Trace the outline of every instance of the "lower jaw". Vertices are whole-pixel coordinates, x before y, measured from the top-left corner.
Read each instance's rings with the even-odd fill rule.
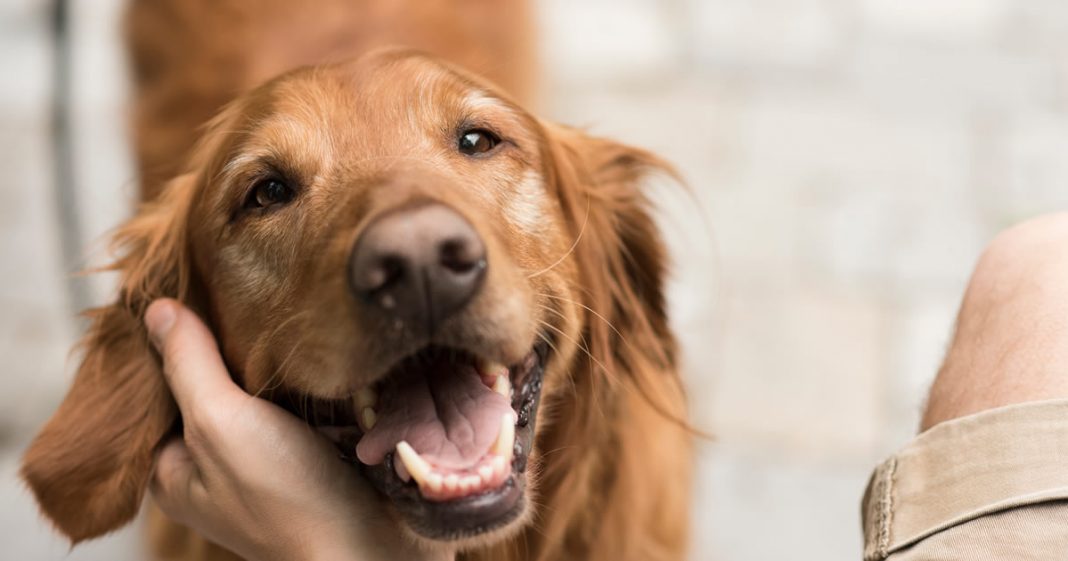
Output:
[[[525,493],[526,483],[524,474],[513,473],[499,487],[476,495],[448,501],[438,502],[427,501],[419,495],[418,490],[401,483],[402,488],[398,488],[383,471],[392,469],[392,462],[388,461],[378,466],[363,466],[362,471],[369,480],[389,498],[398,515],[413,532],[423,538],[436,541],[451,542],[486,534],[506,527],[522,517],[526,506]]]

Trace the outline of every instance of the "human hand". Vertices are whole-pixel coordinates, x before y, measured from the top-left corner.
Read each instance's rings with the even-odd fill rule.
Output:
[[[320,560],[448,559],[452,556],[442,552],[432,553],[416,548],[382,509],[381,502],[363,478],[350,466],[340,461],[332,444],[305,423],[270,402],[249,395],[231,380],[211,333],[196,315],[173,300],[158,300],[150,306],[144,318],[152,340],[163,358],[165,377],[179,407],[184,423],[184,438],[172,440],[159,453],[150,491],[165,514],[245,558],[261,561]]]

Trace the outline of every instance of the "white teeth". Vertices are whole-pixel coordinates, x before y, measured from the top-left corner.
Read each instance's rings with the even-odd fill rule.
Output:
[[[393,462],[394,470],[401,480],[406,483],[411,481],[412,479],[411,475],[408,471],[403,461],[396,460]]]
[[[436,494],[442,491],[443,484],[443,480],[442,476],[438,473],[432,471],[426,479],[425,484],[428,490]]]
[[[377,402],[378,397],[376,392],[370,388],[362,388],[355,393],[355,403],[358,410],[361,410],[373,407]]]
[[[515,435],[515,427],[512,413],[508,412],[502,416],[501,428],[497,438],[490,451],[502,457],[507,461],[511,459]]]
[[[511,395],[512,390],[510,381],[508,375],[502,375],[497,377],[493,385],[493,391],[510,400],[512,396]]]
[[[485,378],[492,378],[507,375],[509,371],[508,367],[502,364],[493,362],[483,359],[479,359],[477,362],[477,368],[480,375]]]
[[[397,454],[408,472],[420,485],[429,484],[431,477],[437,474],[433,474],[430,464],[425,460],[405,441],[402,441],[397,444],[396,449]],[[441,476],[438,476],[439,481]]]
[[[378,397],[376,393],[373,389],[364,387],[357,391],[354,397],[354,403],[358,412],[360,422],[365,432],[371,430],[374,426],[377,420],[377,416],[373,407],[377,404]]]
[[[405,440],[396,444],[395,469],[403,481],[414,480],[425,498],[435,501],[444,501],[476,494],[500,485],[508,479],[515,441],[514,415],[510,412],[502,416],[500,430],[496,439],[487,454],[475,465],[446,474],[447,470],[436,468],[418,453]]]
[[[368,431],[372,429],[376,423],[377,419],[375,411],[368,407],[361,410],[361,420],[363,424],[365,431]]]
[[[494,475],[504,476],[506,472],[508,461],[502,456],[495,456],[491,461],[491,463]]]

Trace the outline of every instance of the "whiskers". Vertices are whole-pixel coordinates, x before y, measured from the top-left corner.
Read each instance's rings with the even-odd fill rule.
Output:
[[[556,326],[542,320],[537,320],[540,325],[550,329],[571,342],[588,357],[591,361],[605,372],[611,379],[613,375],[607,365],[593,354],[590,348],[589,343],[583,335],[579,334],[578,340],[565,333]],[[588,306],[568,298],[547,293],[538,293],[538,296],[559,300],[583,308],[605,323],[620,339],[625,345],[630,346],[629,342],[615,326],[605,317]],[[556,308],[542,303],[537,303],[538,308],[555,315],[566,321],[570,319]]]
[[[569,249],[554,262],[545,268],[529,275],[526,278],[531,279],[537,277],[550,271],[561,264],[569,256],[575,251],[583,236],[589,221],[591,204],[591,197],[587,193],[586,200],[586,208],[583,222],[575,239]]]
[[[579,307],[590,313],[594,317],[599,320],[612,331],[622,344],[630,350],[637,351],[621,330],[601,313],[589,306],[573,299],[550,293],[538,293],[539,296],[556,300]],[[668,357],[663,348],[657,346],[653,350],[657,355],[658,360],[665,363],[668,361]],[[556,310],[543,305],[542,307],[559,314]]]
[[[685,392],[678,377],[670,375],[671,359],[669,351],[660,345],[657,337],[640,339],[646,344],[640,350],[624,332],[627,328],[617,326],[603,314],[590,306],[570,298],[546,292],[539,292],[539,297],[571,305],[588,312],[588,316],[602,323],[610,332],[611,336],[593,334],[593,342],[604,353],[597,353],[585,335],[580,333],[577,340],[555,325],[539,319],[538,324],[569,341],[590,360],[591,364],[602,371],[608,383],[615,384],[625,381],[629,382],[644,401],[661,415],[690,433],[709,440],[711,436],[691,426],[683,417],[673,412],[669,404],[672,398],[664,394],[663,389],[649,376],[655,372],[663,372],[684,396]],[[546,312],[557,316],[566,322],[568,317],[556,307],[537,302],[537,306]],[[590,393],[596,401],[599,397],[597,392]],[[575,382],[569,378],[576,393]],[[648,324],[638,324],[651,330]]]
[[[252,395],[257,398],[275,391],[283,385],[287,376],[289,363],[293,360],[298,350],[303,347],[309,336],[309,330],[296,330],[300,335],[299,339],[291,346],[283,359],[275,368],[263,385]],[[270,341],[289,326],[302,320],[311,312],[305,310],[296,313],[281,322],[265,337],[260,339],[264,341]]]
[[[576,348],[584,353],[588,359],[605,373],[607,379],[611,382],[615,381],[610,369],[598,358],[590,351],[589,347],[584,338],[580,337],[579,341],[558,327],[548,322],[541,320],[536,320],[537,324],[542,327],[551,330],[559,336],[573,344]],[[593,407],[603,418],[605,415],[599,392],[591,391],[590,396],[593,400]],[[580,398],[578,386],[570,370],[566,378],[570,384],[572,395]],[[542,309],[550,309],[543,306]]]

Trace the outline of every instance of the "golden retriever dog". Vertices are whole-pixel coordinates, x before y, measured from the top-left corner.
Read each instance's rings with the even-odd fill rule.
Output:
[[[141,321],[147,304],[159,297],[179,298],[210,324],[234,379],[251,393],[280,404],[336,438],[340,456],[377,489],[383,507],[412,540],[457,551],[464,560],[682,560],[688,537],[691,448],[685,406],[663,292],[667,256],[640,185],[648,173],[671,169],[651,153],[538,119],[512,94],[530,83],[508,64],[529,62],[522,2],[427,1],[408,14],[393,1],[325,2],[313,10],[301,3],[156,0],[134,3],[129,19],[135,64],[138,148],[147,203],[116,235],[120,284],[116,302],[92,311],[82,361],[68,395],[26,453],[21,472],[47,517],[75,543],[118,529],[138,514],[159,443],[182,428]],[[150,542],[159,559],[218,560],[234,556],[152,510]],[[386,40],[410,43],[423,49],[369,47]],[[197,124],[217,112],[198,133]]]

